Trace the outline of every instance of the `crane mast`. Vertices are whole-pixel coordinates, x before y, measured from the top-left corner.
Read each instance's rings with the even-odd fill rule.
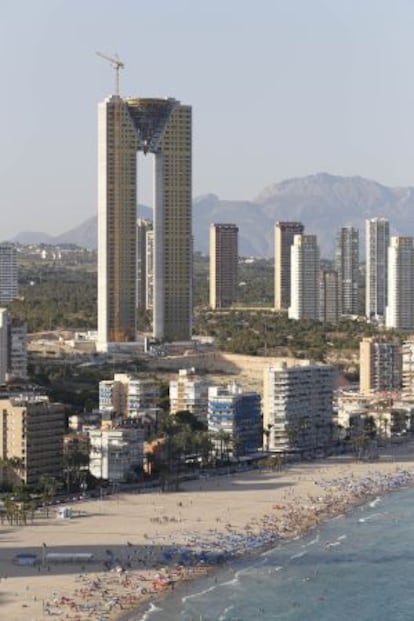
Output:
[[[119,58],[117,54],[113,57],[108,56],[98,51],[97,50],[96,54],[110,63],[115,70],[115,91],[117,96],[119,96],[119,70],[124,68],[124,64]]]

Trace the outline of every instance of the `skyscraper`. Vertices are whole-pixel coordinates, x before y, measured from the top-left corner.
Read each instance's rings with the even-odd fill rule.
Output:
[[[154,295],[153,328],[155,338],[168,341],[191,339],[192,301],[192,249],[191,190],[192,162],[191,108],[174,99],[123,98],[114,95],[98,105],[98,347],[105,350],[111,342],[119,343],[135,340],[136,322],[136,234],[137,172],[136,151],[154,154]]]
[[[334,270],[321,270],[320,275],[320,314],[319,318],[321,322],[337,323],[339,316],[339,299],[338,276],[337,272]]]
[[[289,318],[296,319],[308,319],[319,320],[319,286],[320,256],[316,235],[295,235],[291,249],[291,303],[289,309]]]
[[[404,330],[410,330],[414,329],[414,239],[410,237],[392,236],[388,250],[388,289],[386,315],[386,327]]]
[[[366,221],[366,314],[367,318],[384,318],[387,301],[387,282],[388,260],[389,230],[389,221],[383,218],[373,218]]]
[[[291,247],[293,243],[294,235],[303,234],[304,230],[304,225],[299,222],[284,222],[278,221],[275,225],[275,310],[288,309],[290,305],[291,285]]]
[[[236,301],[237,287],[238,261],[238,227],[234,224],[210,224],[210,307],[216,309],[228,307]]]
[[[350,227],[343,227],[337,232],[336,241],[335,268],[338,274],[339,294],[339,309],[341,314],[350,315],[357,315],[359,312],[359,232],[356,228]]]
[[[0,303],[6,303],[10,302],[17,297],[18,289],[17,260],[17,255],[15,246],[13,244],[5,242],[6,243],[0,243]]]

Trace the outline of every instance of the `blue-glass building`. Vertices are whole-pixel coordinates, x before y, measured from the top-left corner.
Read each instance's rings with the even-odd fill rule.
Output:
[[[216,447],[216,452],[220,458],[224,452],[234,457],[240,457],[257,451],[262,445],[261,399],[259,394],[255,392],[245,392],[235,383],[226,388],[215,386],[209,388],[208,397],[208,430],[213,433],[214,440]]]

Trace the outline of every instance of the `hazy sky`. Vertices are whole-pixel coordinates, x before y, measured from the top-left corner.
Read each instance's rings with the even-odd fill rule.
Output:
[[[121,94],[127,96],[171,96],[193,106],[194,138],[194,196],[212,191],[222,198],[252,199],[266,186],[282,179],[324,171],[344,175],[362,175],[390,185],[414,185],[414,2],[405,0],[0,0],[0,81],[0,240],[27,229],[60,234],[96,212],[96,104],[114,91],[113,68],[94,53],[98,50],[110,55],[117,52],[127,67],[121,74]],[[147,163],[141,202],[148,202]]]

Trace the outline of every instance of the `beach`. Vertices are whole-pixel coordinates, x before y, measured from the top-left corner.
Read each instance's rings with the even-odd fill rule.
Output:
[[[183,482],[178,492],[160,493],[158,489],[139,493],[119,493],[102,499],[68,503],[72,510],[72,519],[56,519],[56,507],[50,507],[50,515],[41,514],[23,526],[10,525],[5,521],[0,528],[0,617],[12,621],[38,621],[55,617],[76,621],[125,618],[129,612],[178,588],[180,583],[204,574],[211,568],[281,540],[295,538],[323,521],[347,511],[354,505],[414,482],[414,443],[406,443],[388,450],[375,462],[356,461],[350,456],[339,456],[320,461],[294,464],[279,471],[247,471]],[[16,564],[16,554],[35,554],[39,562],[32,566]],[[63,562],[56,562],[56,553],[71,555]]]

